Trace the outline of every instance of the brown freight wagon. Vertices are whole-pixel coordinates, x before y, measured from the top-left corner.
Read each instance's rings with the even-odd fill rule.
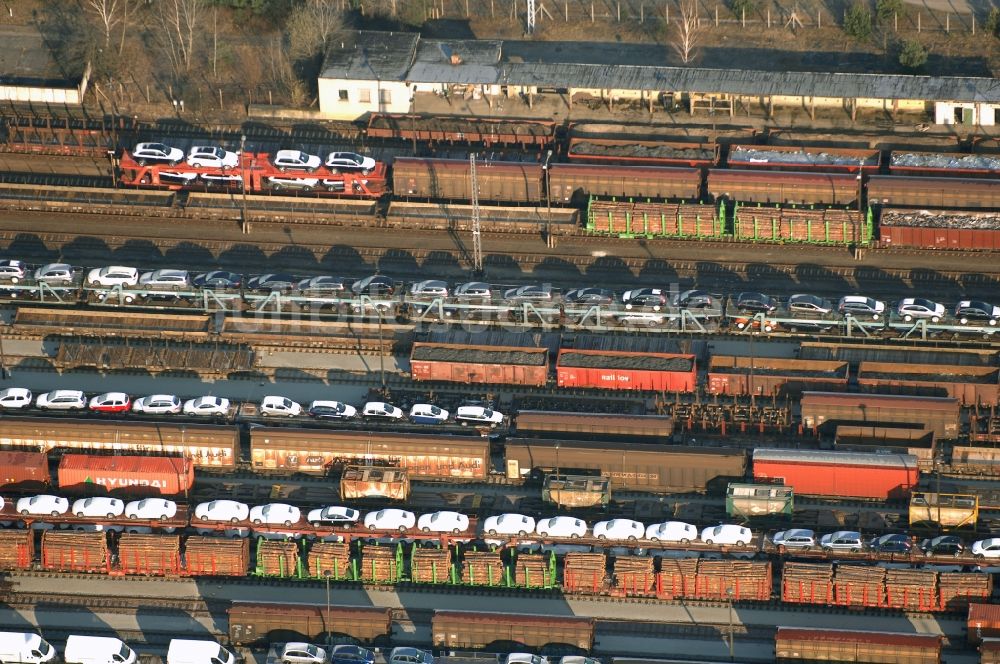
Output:
[[[436,159],[398,157],[393,160],[393,180],[394,194],[398,197],[410,197],[469,201],[472,197],[470,185],[470,165],[468,160]],[[479,161],[476,165],[479,200],[484,201],[537,203],[544,200],[542,189],[542,168],[540,164],[512,162]]]
[[[649,439],[648,442],[668,442],[674,431],[674,420],[668,416],[658,415],[623,415],[602,413],[524,410],[518,410],[514,425],[517,435],[525,437],[556,437],[578,439],[614,438],[619,439]]]
[[[686,143],[682,142],[595,138],[577,136],[570,139],[567,156],[572,162],[613,163],[649,166],[672,166],[705,167],[717,164],[719,159],[719,145],[712,143]]]
[[[849,363],[841,361],[829,361],[737,356],[713,356],[710,360],[707,377],[707,387],[710,394],[773,396],[799,395],[803,390],[823,389],[835,391],[846,390],[848,379]]]
[[[980,657],[980,664],[1000,664],[1000,639],[984,639],[979,647]]]
[[[184,456],[190,458],[196,466],[217,469],[234,468],[239,456],[239,428],[234,426],[191,424],[176,424],[58,418],[0,418],[0,447],[29,448],[37,451],[70,450],[81,452],[104,452]]]
[[[557,382],[559,387],[654,391],[661,392],[692,392],[697,383],[697,371],[694,354],[655,353],[562,349],[559,353],[556,364]]]
[[[912,427],[841,425],[835,428],[835,447],[836,451],[900,454],[909,454],[917,457],[921,469],[929,469],[933,462],[935,447],[934,433],[920,426]]]
[[[923,177],[881,176],[869,176],[867,185],[868,205],[923,206],[951,209],[971,208],[975,209],[996,208],[1000,207],[1000,180]]]
[[[996,406],[1000,400],[1000,369],[989,367],[871,362],[860,362],[857,378],[859,386],[881,393],[952,397],[967,405]]]
[[[807,629],[779,627],[775,639],[775,655],[778,663],[828,661],[864,664],[940,664],[943,637],[939,635],[818,629]]]
[[[882,423],[897,423],[921,425],[934,433],[936,439],[952,439],[957,437],[961,429],[961,404],[957,399],[941,397],[918,397],[891,395],[863,395],[805,391],[800,402],[802,423],[805,428],[821,431],[828,430],[832,432],[837,425],[848,424],[870,426]]]
[[[552,203],[584,202],[591,196],[696,200],[700,198],[701,188],[701,170],[696,168],[678,168],[643,166],[614,166],[590,164],[570,164],[561,163],[549,165],[548,184],[549,197]]]
[[[434,647],[484,650],[498,649],[509,650],[511,646],[538,649],[548,646],[563,646],[587,653],[593,648],[595,625],[594,618],[562,617],[523,614],[497,613],[480,613],[436,610],[432,618],[432,642]]]
[[[965,445],[955,445],[952,449],[952,457],[950,467],[951,471],[958,473],[981,475],[1000,475],[1000,448],[993,446],[980,446],[969,443]]]
[[[403,501],[409,497],[410,491],[410,485],[409,478],[405,469],[381,467],[377,466],[347,466],[341,474],[340,485],[340,495],[343,500],[354,500],[375,497]]]
[[[387,114],[375,113],[370,118],[366,132],[369,138],[393,138],[411,141],[456,144],[481,143],[488,146],[496,144],[519,145],[523,147],[549,145],[555,138],[555,123],[551,121],[509,120],[490,118],[445,117],[441,116],[430,117],[408,114]]]
[[[228,608],[229,634],[230,642],[238,647],[301,640],[313,642],[324,642],[330,637],[349,637],[366,643],[383,642],[391,636],[392,624],[392,610],[388,608],[342,606],[321,606],[302,604],[284,604],[236,601]]]
[[[858,179],[854,175],[796,172],[778,172],[726,169],[709,169],[707,181],[708,193],[714,199],[726,198],[732,201],[760,203],[848,205],[856,203],[859,195]]]
[[[793,171],[811,171],[845,173],[878,172],[881,162],[881,151],[869,149],[835,148],[816,146],[778,146],[730,145],[727,162],[730,168],[742,169]]]
[[[455,435],[410,434],[375,431],[326,431],[285,427],[255,427],[250,432],[252,469],[324,474],[347,465],[364,464],[384,464],[405,469],[411,479],[436,480],[484,480],[490,469],[490,444],[488,439]]]
[[[549,376],[549,354],[547,348],[503,346],[474,346],[458,344],[415,342],[412,346],[410,361],[413,380],[455,382],[467,384],[505,384],[543,386],[547,384]]]
[[[49,469],[49,463],[47,454],[40,452],[35,452],[0,450],[0,486],[4,491],[17,492],[37,492],[48,486],[51,480]]]
[[[187,493],[194,485],[194,466],[189,459],[178,457],[116,456],[95,456],[75,454],[65,454],[60,460],[58,471],[59,489],[92,495],[173,496]]]
[[[991,251],[1000,249],[1000,213],[993,211],[976,212],[965,210],[938,210],[895,208],[883,208],[879,218],[880,240],[884,245],[936,249],[979,250]]]
[[[534,474],[563,473],[585,474],[577,471],[594,471],[611,479],[612,490],[631,490],[661,493],[712,492],[723,493],[729,482],[742,480],[746,475],[747,456],[745,451],[725,448],[708,448],[631,443],[620,443],[561,440],[536,440],[509,438],[506,442],[506,471],[509,479],[520,479]]]

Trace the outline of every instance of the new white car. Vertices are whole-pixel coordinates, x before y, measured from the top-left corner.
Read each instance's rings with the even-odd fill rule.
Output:
[[[415,404],[410,408],[409,417],[412,422],[419,424],[439,424],[447,421],[450,412],[432,404]]]
[[[373,418],[393,420],[401,420],[404,416],[403,411],[399,408],[384,402],[368,402],[363,406],[362,415],[367,418]]]
[[[187,415],[204,416],[223,416],[228,415],[230,408],[230,403],[228,399],[214,396],[202,396],[185,402],[183,408],[183,413]]]
[[[307,515],[307,520],[312,526],[317,527],[324,525],[351,525],[357,522],[361,515],[358,510],[342,506],[327,506],[327,507],[311,510]]]
[[[468,426],[469,424],[494,428],[503,422],[505,418],[503,414],[490,408],[479,406],[461,406],[456,410],[455,417],[456,421],[464,426]]]
[[[129,519],[160,520],[167,520],[173,518],[177,513],[177,504],[172,501],[160,498],[149,498],[130,502],[125,505],[124,514]]]
[[[314,172],[323,162],[319,156],[313,155],[297,150],[289,150],[285,149],[276,151],[273,161],[274,165],[282,172],[289,170],[298,171]]]
[[[661,523],[653,524],[648,527],[645,534],[646,538],[653,541],[674,542],[679,542],[683,544],[687,544],[698,539],[698,531],[696,526],[684,522],[676,521],[668,521]]]
[[[57,496],[44,494],[19,499],[16,504],[16,511],[22,515],[44,515],[59,516],[68,512],[70,507],[69,501],[65,498]]]
[[[184,154],[183,150],[166,145],[162,143],[150,142],[144,142],[136,145],[132,152],[132,158],[141,166],[145,166],[150,163],[167,163],[171,165],[178,165],[184,158]]]
[[[536,527],[536,533],[541,536],[568,537],[575,539],[585,536],[588,528],[586,523],[579,519],[568,516],[558,516],[550,518],[539,520]]]
[[[281,503],[272,503],[266,505],[253,507],[249,513],[249,520],[256,525],[266,524],[271,525],[281,525],[290,526],[297,523],[301,517],[301,513],[299,508],[292,505]]]
[[[157,394],[139,398],[133,403],[132,410],[137,413],[156,414],[177,414],[181,412],[183,405],[180,399],[176,395]]]
[[[0,390],[0,409],[19,409],[31,406],[33,398],[31,391],[25,388],[18,388],[17,387]]]
[[[375,159],[351,152],[331,152],[327,157],[325,164],[334,173],[341,171],[361,171],[361,173],[367,175],[375,168],[376,164]]]
[[[247,520],[251,509],[244,503],[226,499],[221,499],[203,503],[196,506],[194,513],[196,518],[202,521],[224,521],[234,523]]]
[[[43,410],[84,410],[87,406],[87,400],[83,392],[78,390],[57,390],[45,393],[39,395],[36,400],[36,407]]]
[[[417,527],[423,532],[450,532],[456,534],[466,531],[469,527],[469,519],[467,515],[452,511],[439,511],[434,513],[421,515],[418,520]]]
[[[276,190],[291,189],[306,191],[311,191],[319,185],[321,179],[314,177],[298,177],[290,175],[288,176],[270,176],[266,178],[267,185]]]
[[[125,266],[107,266],[102,268],[95,268],[89,271],[87,276],[86,283],[92,285],[111,287],[118,286],[134,286],[138,283],[139,273],[137,268]]]
[[[227,170],[235,167],[239,164],[240,158],[237,153],[228,151],[218,146],[193,146],[188,154],[187,161],[188,165],[199,167],[220,168]]]
[[[733,524],[723,524],[712,527],[708,527],[702,530],[700,539],[705,543],[710,545],[714,544],[743,546],[750,543],[753,537],[752,532],[747,528]]]
[[[536,523],[533,518],[525,515],[514,513],[509,513],[501,515],[488,517],[483,523],[483,532],[494,536],[499,534],[508,535],[518,535],[522,537],[529,535],[535,531]]]
[[[628,519],[613,519],[599,522],[594,525],[592,531],[593,535],[602,540],[633,541],[643,538],[646,530],[645,525],[640,522]]]
[[[21,281],[25,276],[25,265],[22,261],[13,259],[4,259],[0,261],[0,280],[6,281],[15,284]]]
[[[772,543],[777,547],[788,549],[810,549],[816,545],[816,540],[814,531],[807,529],[788,529],[788,530],[776,532],[771,538]]]
[[[327,654],[326,650],[312,644],[301,642],[290,642],[285,644],[282,648],[278,659],[281,664],[325,664],[327,661]]]
[[[506,656],[503,664],[548,664],[548,658],[543,656],[536,655],[528,653],[511,653]]]
[[[282,396],[265,396],[262,400],[259,407],[261,415],[265,417],[272,416],[279,416],[294,417],[302,414],[302,406],[298,403]]]
[[[357,416],[357,409],[353,406],[338,401],[320,400],[312,401],[308,410],[308,415],[318,419],[349,419]]]
[[[449,293],[448,283],[440,280],[425,280],[411,285],[410,290],[410,295],[416,297],[447,297]]]
[[[416,520],[415,515],[411,512],[399,509],[389,508],[366,514],[364,520],[364,526],[370,530],[396,530],[403,532],[415,526]]]
[[[980,540],[973,543],[970,548],[971,553],[978,558],[1000,558],[1000,538],[987,538],[989,539]]]
[[[78,517],[106,517],[110,519],[119,517],[124,513],[125,505],[123,501],[115,498],[105,497],[92,497],[76,500],[73,504],[71,512]]]
[[[34,274],[34,279],[39,282],[45,283],[49,285],[64,284],[71,283],[75,277],[75,271],[72,265],[61,263],[51,263],[43,266],[37,269]]]
[[[184,270],[170,269],[161,269],[141,274],[138,284],[146,288],[157,289],[171,289],[178,290],[190,287],[190,277],[188,272]]]
[[[942,304],[923,298],[905,298],[898,303],[897,308],[897,314],[907,322],[917,319],[928,319],[932,322],[937,323],[945,314],[945,308]]]

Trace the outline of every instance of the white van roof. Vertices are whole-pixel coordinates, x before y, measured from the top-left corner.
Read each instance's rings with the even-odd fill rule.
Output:
[[[218,655],[222,647],[218,642],[207,640],[196,640],[172,639],[169,644],[167,658],[168,664],[176,664],[196,660],[201,661],[205,661]]]
[[[20,649],[24,648],[29,649],[34,649],[38,647],[42,640],[40,636],[34,633],[14,632],[0,632],[0,652],[7,651],[13,648]]]
[[[105,661],[110,661],[112,655],[119,654],[126,644],[119,639],[111,637],[102,637],[70,635],[67,640],[63,659],[69,663],[90,661],[98,659]]]

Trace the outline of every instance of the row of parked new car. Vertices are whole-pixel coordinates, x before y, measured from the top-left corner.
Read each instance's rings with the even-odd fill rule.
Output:
[[[185,400],[170,394],[154,394],[134,399],[125,392],[107,392],[88,398],[84,391],[69,389],[55,390],[34,396],[28,388],[12,387],[0,390],[0,410],[25,410],[33,405],[40,410],[82,411],[87,410],[97,413],[116,414],[131,412],[152,415],[174,415],[181,414],[190,416],[227,417],[231,414],[232,404],[228,398],[208,395]],[[505,415],[486,406],[478,405],[459,406],[454,413],[429,403],[418,403],[409,408],[408,415],[400,408],[389,403],[378,401],[366,402],[360,411],[350,404],[333,400],[314,400],[307,407],[287,397],[275,395],[264,396],[257,406],[257,412],[264,417],[298,417],[306,415],[321,420],[346,420],[360,416],[369,420],[402,421],[406,419],[415,424],[443,424],[452,420],[457,424],[495,428],[505,421]]]
[[[924,539],[917,545],[911,537],[905,534],[888,534],[868,539],[857,531],[838,531],[817,537],[814,531],[807,529],[790,529],[775,533],[769,538],[775,546],[788,550],[806,550],[845,551],[854,553],[863,552],[910,554],[916,547],[926,555],[958,557],[967,552],[979,558],[1000,558],[1000,537],[975,541],[968,548],[960,537],[952,535],[945,535]]]
[[[156,164],[179,165],[183,162],[192,167],[230,170],[240,165],[240,155],[221,146],[205,145],[195,145],[186,153],[182,149],[158,142],[144,142],[136,145],[131,152],[132,159],[141,166]],[[368,174],[376,167],[376,161],[372,158],[352,152],[337,151],[329,152],[325,160],[320,156],[293,149],[278,149],[271,158],[271,164],[281,172],[299,172],[312,173],[324,167],[334,174],[347,171]]]

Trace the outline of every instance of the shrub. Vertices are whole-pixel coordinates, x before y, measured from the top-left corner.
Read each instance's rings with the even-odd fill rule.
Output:
[[[864,3],[856,2],[848,8],[845,16],[844,25],[844,31],[850,36],[858,40],[863,40],[869,38],[872,33],[872,17],[870,12]]]
[[[919,70],[927,61],[928,57],[928,53],[926,49],[920,42],[913,40],[905,40],[902,44],[899,56],[899,63],[905,68],[912,71]]]

